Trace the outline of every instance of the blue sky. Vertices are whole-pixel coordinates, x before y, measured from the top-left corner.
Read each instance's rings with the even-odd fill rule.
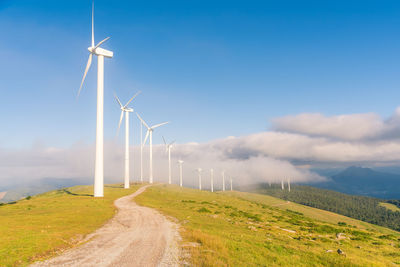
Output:
[[[393,1],[106,1],[96,0],[95,37],[97,42],[111,35],[104,47],[114,51],[115,57],[105,62],[105,138],[114,138],[119,117],[119,110],[112,96],[114,91],[125,101],[138,90],[143,90],[133,106],[150,124],[170,120],[172,125],[163,127],[155,136],[155,142],[160,142],[162,134],[181,143],[192,141],[202,142],[231,135],[238,136],[266,130],[272,118],[305,112],[320,112],[327,115],[372,112],[388,117],[400,103],[400,2]],[[76,102],[76,95],[87,59],[90,40],[90,0],[68,1],[34,0],[0,1],[0,55],[2,59],[0,66],[0,147],[23,148],[39,142],[52,146],[68,146],[77,142],[93,143],[95,136],[96,90],[96,64],[92,65],[80,99]]]

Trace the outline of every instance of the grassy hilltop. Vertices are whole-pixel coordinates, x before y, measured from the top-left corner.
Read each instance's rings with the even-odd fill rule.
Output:
[[[162,185],[152,187],[136,198],[137,203],[155,208],[170,216],[177,218],[182,226],[183,245],[192,256],[184,260],[195,266],[396,266],[400,265],[400,233],[333,213],[281,200],[273,197],[249,193],[237,192],[212,193],[210,192]],[[345,254],[337,254],[338,249],[342,250]]]
[[[113,205],[113,201],[118,198],[136,191],[139,186],[134,186],[130,189],[124,189],[120,186],[105,185],[105,198],[93,198],[91,195],[93,191],[93,186],[77,186],[69,188],[52,191],[26,199],[21,200],[14,204],[9,204],[0,206],[0,266],[24,266],[36,260],[47,258],[64,249],[74,246],[82,239],[84,235],[94,231],[101,226],[116,213]]]
[[[162,185],[156,185],[149,188],[135,199],[139,204],[155,208],[179,221],[183,239],[182,244],[185,249],[184,261],[193,266],[400,266],[400,233],[392,230],[325,211],[293,203],[269,196],[240,192],[212,192]],[[24,266],[33,261],[50,257],[63,250],[77,245],[84,235],[98,228],[114,215],[115,209],[112,204],[114,200],[137,190],[137,185],[127,191],[119,186],[105,186],[105,198],[92,198],[92,186],[77,186],[71,188],[57,190],[19,201],[15,204],[0,206],[0,266]],[[339,248],[345,254],[337,254]]]

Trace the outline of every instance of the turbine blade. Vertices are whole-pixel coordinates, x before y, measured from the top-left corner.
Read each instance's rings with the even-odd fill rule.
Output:
[[[170,122],[163,122],[165,123],[161,123],[153,126],[150,128],[154,129],[161,126],[169,123]]]
[[[77,97],[79,97],[84,81],[88,71],[91,65],[92,61],[92,54],[90,53],[89,57],[85,70],[81,83],[78,93]]]
[[[123,107],[122,104],[116,94],[114,92],[114,95],[117,101],[121,108]]]
[[[166,142],[164,136],[162,136],[165,146],[166,145],[168,144]]]
[[[94,46],[94,0],[92,2],[92,36],[91,36],[92,38],[91,43],[93,48]]]
[[[111,38],[109,37],[106,38],[98,43],[94,48],[93,50],[94,50],[99,47],[99,46],[105,42],[109,39]]]
[[[130,102],[139,94],[142,92],[140,91],[138,91],[126,104],[124,107],[127,107]]]
[[[145,137],[143,144],[145,144],[149,136],[150,130],[148,130]]]
[[[136,114],[139,119],[140,119],[143,124],[143,126],[144,124],[146,128],[149,129],[151,128],[147,125],[147,124],[140,116],[137,112]]]
[[[119,122],[118,126],[117,135],[118,136],[121,124],[123,119],[124,113],[124,111],[121,111],[120,119]]]
[[[176,141],[175,140],[171,142],[170,141],[169,146],[172,146]]]

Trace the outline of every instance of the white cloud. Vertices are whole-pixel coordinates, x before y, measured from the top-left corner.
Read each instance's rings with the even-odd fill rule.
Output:
[[[336,138],[346,140],[359,140],[378,136],[385,132],[388,126],[385,123],[377,114],[371,113],[359,114],[343,115],[327,117],[318,113],[306,113],[297,115],[281,117],[273,120],[273,126],[275,130],[280,131],[298,133],[315,136],[320,136]]]
[[[208,185],[210,168],[214,168],[217,185],[221,183],[221,171],[226,170],[228,177],[233,177],[236,183],[249,184],[264,181],[279,181],[290,177],[292,181],[313,181],[324,179],[303,166],[315,167],[319,165],[332,166],[356,164],[369,165],[396,165],[400,160],[400,108],[387,121],[372,113],[326,117],[320,114],[304,114],[274,119],[275,130],[239,137],[230,137],[205,143],[176,144],[172,150],[173,168],[173,178],[176,184],[178,180],[178,168],[176,162],[179,158],[184,160],[184,184],[193,186],[197,184],[196,168],[200,167],[204,169],[203,177],[204,185]],[[93,177],[94,153],[94,145],[77,143],[69,148],[63,149],[36,145],[29,149],[21,150],[0,150],[0,184],[14,179],[25,178],[34,179],[46,177],[61,178],[89,178]],[[115,142],[105,142],[105,177],[110,182],[123,182],[123,145]],[[154,181],[167,182],[167,157],[164,145],[154,145]],[[140,174],[139,161],[140,157],[139,148],[132,148],[132,175],[134,180],[138,179]],[[144,178],[148,177],[148,147],[144,151]]]

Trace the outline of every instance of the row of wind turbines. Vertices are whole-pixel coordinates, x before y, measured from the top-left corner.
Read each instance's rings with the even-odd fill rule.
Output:
[[[87,74],[92,64],[93,56],[97,56],[98,61],[97,68],[97,104],[96,127],[96,144],[95,163],[94,186],[94,197],[104,197],[104,58],[113,58],[114,52],[99,47],[104,43],[110,39],[110,36],[104,39],[95,45],[94,30],[94,1],[92,1],[91,28],[91,46],[88,48],[89,56],[80,86],[78,92],[79,98]],[[119,132],[124,115],[125,117],[125,160],[124,183],[124,188],[129,188],[130,180],[129,174],[130,172],[129,141],[129,114],[135,111],[128,106],[139,93],[138,91],[124,106],[116,95],[115,96],[121,110],[121,114],[117,133]],[[150,126],[136,113],[141,122],[141,163],[140,178],[143,183],[143,148],[149,138],[149,183],[153,183],[153,163],[152,153],[153,139],[153,130],[170,122],[165,122]],[[171,150],[173,142],[167,144],[164,140],[168,154],[169,163],[168,174],[168,183],[171,184]],[[183,182],[182,171],[183,161],[179,160],[180,179],[179,183],[182,188]],[[143,125],[148,129],[144,141],[142,137],[142,128]],[[199,189],[201,189],[201,168],[198,169],[199,179]],[[211,191],[214,191],[213,182],[213,170],[211,170]],[[225,191],[225,172],[222,173],[223,187],[223,191]],[[231,191],[232,189],[232,178],[231,180]]]

